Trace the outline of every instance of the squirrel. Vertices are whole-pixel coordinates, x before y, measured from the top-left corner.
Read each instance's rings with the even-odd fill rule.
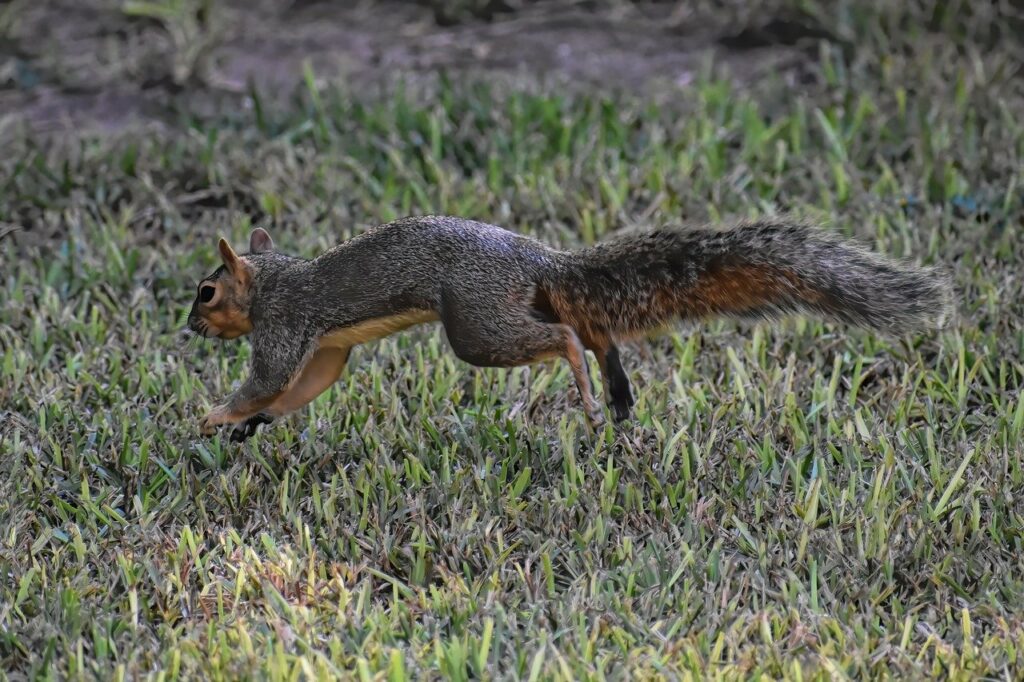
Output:
[[[187,324],[192,334],[231,340],[248,334],[252,345],[251,372],[244,384],[200,420],[200,433],[212,436],[219,425],[234,425],[231,441],[243,441],[261,426],[305,406],[338,380],[355,345],[387,336],[417,324],[440,321],[452,351],[464,362],[480,367],[513,367],[561,357],[570,365],[588,423],[594,428],[604,423],[603,410],[592,390],[585,352],[596,355],[607,403],[617,423],[629,418],[635,400],[616,344],[662,329],[674,322],[718,317],[771,320],[802,313],[887,334],[945,327],[955,311],[951,279],[938,269],[896,262],[850,240],[799,221],[769,218],[739,222],[725,229],[707,226],[667,227],[619,235],[577,250],[556,250],[535,239],[490,224],[446,215],[402,218],[372,228],[309,260],[281,253],[263,227],[251,231],[248,253],[237,254],[223,237],[218,244],[222,265],[199,282]]]

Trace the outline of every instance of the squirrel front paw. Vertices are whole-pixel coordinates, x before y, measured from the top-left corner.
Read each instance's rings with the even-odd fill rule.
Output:
[[[208,437],[215,435],[218,426],[228,421],[227,417],[228,413],[225,406],[218,406],[211,411],[200,420],[199,425],[199,430],[201,435]]]
[[[209,415],[207,415],[200,420],[199,425],[199,431],[202,436],[210,437],[216,434],[216,426],[211,421]]]

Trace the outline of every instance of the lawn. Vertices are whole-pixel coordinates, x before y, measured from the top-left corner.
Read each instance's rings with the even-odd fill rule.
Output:
[[[254,90],[243,107],[195,107],[166,128],[39,136],[6,126],[0,161],[0,677],[12,679],[657,679],[1012,678],[1024,671],[1024,394],[1024,259],[1019,225],[1024,214],[1024,85],[1020,41],[997,30],[998,19],[953,3],[909,3],[901,10],[876,2],[818,13],[840,39],[813,43],[796,84],[788,72],[744,82],[714,68],[655,98],[634,92],[521,85],[454,76],[394,82],[371,94],[351,90],[309,67],[292,97],[272,103]],[[631,227],[693,221],[721,221],[792,212],[896,257],[949,268],[958,294],[958,320],[945,332],[890,338],[798,317],[775,326],[721,321],[678,327],[622,350],[638,399],[633,421],[588,432],[566,362],[507,370],[477,370],[454,358],[437,326],[424,326],[357,348],[342,379],[317,402],[241,445],[198,436],[198,418],[246,375],[247,342],[187,341],[180,335],[199,279],[216,267],[219,235],[243,249],[252,226],[267,226],[280,249],[308,257],[379,222],[411,214],[444,213],[489,221],[570,249]]]

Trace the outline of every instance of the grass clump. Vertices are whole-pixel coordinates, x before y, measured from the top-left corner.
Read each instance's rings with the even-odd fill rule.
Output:
[[[398,88],[374,100],[310,86],[283,110],[255,100],[249,113],[197,114],[178,132],[84,138],[58,143],[11,139],[0,162],[2,245],[0,252],[0,663],[14,677],[281,679],[294,677],[588,679],[631,677],[1014,677],[1022,644],[1021,518],[1024,351],[1020,244],[1021,89],[1003,52],[944,62],[938,47],[851,61],[827,50],[809,67],[818,79],[798,94],[773,81],[744,87],[707,73],[674,101],[657,105],[626,96],[517,91],[440,80],[429,98]],[[679,330],[624,352],[639,397],[634,423],[588,437],[566,366],[476,371],[453,358],[437,328],[427,327],[356,349],[343,379],[312,406],[241,446],[197,437],[196,420],[244,371],[246,344],[182,346],[178,335],[198,277],[213,268],[218,234],[240,243],[254,223],[270,227],[280,247],[309,256],[377,222],[413,213],[447,213],[491,221],[565,247],[586,244],[633,224],[729,219],[785,209],[812,216],[889,254],[949,265],[960,297],[959,324],[941,335],[887,340],[802,319],[773,328],[720,322]]]

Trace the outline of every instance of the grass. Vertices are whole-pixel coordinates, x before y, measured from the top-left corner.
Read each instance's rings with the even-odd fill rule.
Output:
[[[0,576],[0,673],[4,678],[203,679],[342,677],[364,679],[843,678],[1011,678],[1022,669],[1024,598],[1021,440],[1024,429],[1024,321],[1020,235],[1024,97],[1012,48],[974,44],[970,25],[952,35],[922,35],[894,50],[822,51],[806,66],[817,80],[795,91],[778,79],[739,86],[710,71],[669,101],[439,81],[430,94],[398,87],[373,100],[317,85],[314,73],[288,107],[274,107],[254,93],[249,110],[191,115],[177,131],[49,141],[9,137],[0,160]],[[268,226],[280,247],[309,256],[370,225],[410,213],[451,213],[495,222],[563,246],[579,246],[631,225],[761,215],[781,209],[808,215],[892,255],[949,266],[961,301],[957,326],[943,334],[890,339],[801,319],[771,328],[715,321],[666,334],[623,352],[639,398],[634,422],[589,436],[565,364],[508,370],[475,370],[455,360],[435,326],[416,329],[355,350],[343,380],[310,407],[241,446],[197,437],[196,420],[245,373],[246,343],[183,346],[179,334],[198,279],[214,267],[219,234],[241,246],[252,224]],[[881,19],[868,46],[897,38]]]

